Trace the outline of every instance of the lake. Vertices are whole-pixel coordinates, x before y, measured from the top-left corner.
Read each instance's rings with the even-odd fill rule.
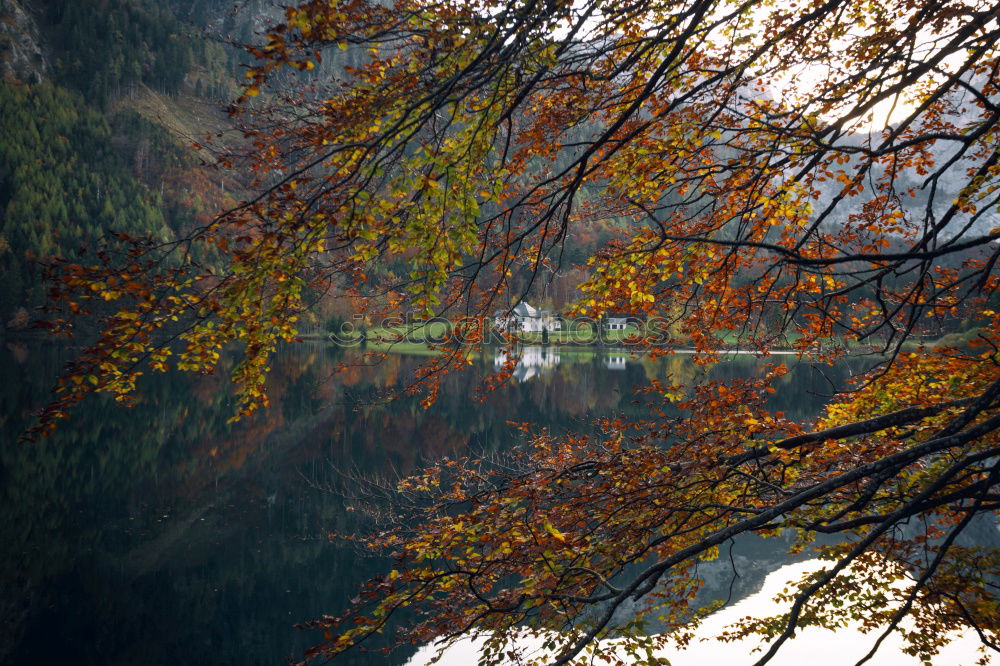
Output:
[[[14,341],[0,348],[2,436],[0,447],[0,662],[15,664],[171,664],[284,664],[318,639],[293,625],[341,609],[361,581],[380,570],[382,563],[326,538],[329,533],[362,527],[364,519],[338,489],[344,477],[395,477],[438,457],[503,450],[521,439],[507,421],[528,421],[558,431],[587,429],[595,416],[639,414],[632,390],[652,378],[692,380],[704,371],[684,355],[653,361],[610,350],[530,349],[510,379],[480,403],[475,390],[505,359],[490,353],[476,359],[467,371],[446,377],[437,403],[425,410],[414,395],[386,401],[386,391],[405,384],[421,357],[390,354],[381,364],[334,373],[339,363],[360,361],[359,352],[311,342],[286,348],[274,358],[270,409],[236,424],[227,423],[235,407],[225,376],[164,375],[145,380],[140,405],[126,411],[102,396],[89,401],[51,438],[33,446],[16,444],[31,412],[44,404],[51,381],[70,352],[33,341]],[[800,559],[785,555],[783,540],[744,539],[733,547],[742,574],[735,578],[728,566],[706,567],[704,598],[751,599],[769,573]],[[784,377],[772,405],[796,419],[814,413],[830,386],[821,373],[803,364]],[[423,660],[416,648],[390,655],[354,653],[338,663],[399,665]],[[707,372],[714,379],[748,375],[761,361],[745,356],[729,358]],[[846,363],[826,372],[841,380],[856,366]]]

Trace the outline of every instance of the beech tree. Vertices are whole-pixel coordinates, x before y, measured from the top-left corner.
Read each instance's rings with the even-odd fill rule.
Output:
[[[309,298],[328,289],[357,296],[375,312],[449,317],[462,344],[445,346],[421,373],[432,400],[434,378],[483,343],[490,314],[557,270],[576,229],[613,219],[619,235],[590,256],[574,313],[598,318],[608,311],[658,318],[707,365],[732,345],[762,353],[786,345],[820,365],[862,348],[871,352],[867,371],[832,389],[828,406],[809,421],[793,421],[767,408],[767,396],[787,366],[770,362],[756,378],[722,383],[654,383],[645,389],[648,419],[603,422],[600,436],[536,436],[503,460],[446,460],[393,488],[389,523],[362,542],[393,557],[394,568],[367,584],[345,613],[312,622],[326,637],[306,658],[328,658],[358,647],[404,614],[398,641],[419,643],[473,634],[486,637],[485,664],[507,660],[529,634],[545,642],[549,664],[648,660],[665,640],[685,642],[703,614],[690,605],[699,587],[695,566],[739,534],[796,534],[796,549],[814,548],[827,565],[789,590],[783,615],[742,620],[723,639],[756,634],[769,641],[756,663],[766,663],[797,628],[858,622],[872,634],[872,653],[891,632],[901,632],[910,652],[929,660],[955,629],[972,628],[987,650],[998,650],[1000,552],[958,538],[978,516],[995,516],[1000,501],[998,252],[1000,6],[979,1],[685,0],[603,3],[596,0],[315,0],[290,8],[255,47],[244,94],[231,110],[251,150],[222,163],[252,173],[253,196],[181,242],[164,245],[123,236],[124,265],[108,250],[97,262],[57,264],[55,298],[72,312],[102,311],[103,333],[70,368],[35,432],[44,432],[90,391],[109,391],[128,401],[142,368],[211,371],[223,345],[239,343],[244,357],[234,374],[244,415],[267,403],[264,382],[268,358],[280,340],[293,340]],[[202,243],[222,259],[203,265],[186,259]],[[921,344],[946,332],[962,344]],[[64,333],[75,317],[62,316],[48,325]],[[840,535],[833,545],[813,546],[818,534]],[[650,339],[648,354],[671,353]]]

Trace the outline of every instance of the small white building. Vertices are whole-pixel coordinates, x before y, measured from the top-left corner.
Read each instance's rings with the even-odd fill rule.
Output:
[[[495,317],[495,322],[498,328],[513,332],[540,332],[544,330],[551,332],[561,330],[561,321],[548,311],[536,309],[525,302],[520,302],[508,313],[498,313]]]
[[[625,330],[627,326],[627,317],[607,317],[604,322],[604,329],[608,331],[619,330]]]

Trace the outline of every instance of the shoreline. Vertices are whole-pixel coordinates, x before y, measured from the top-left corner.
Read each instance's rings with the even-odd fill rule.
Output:
[[[440,349],[433,348],[445,344],[444,340],[400,340],[370,337],[363,341],[359,338],[347,344],[333,340],[326,334],[305,334],[297,337],[304,342],[324,342],[345,349],[362,349],[402,353],[410,352],[419,353],[441,353]],[[651,348],[630,345],[613,341],[591,342],[552,341],[545,343],[529,340],[518,340],[513,345],[518,348],[546,348],[554,351],[577,352],[591,352],[602,351],[633,354],[639,356],[650,354]],[[668,354],[678,354],[693,355],[699,354],[760,356],[781,355],[805,355],[811,350],[798,350],[782,347],[762,351],[736,348],[728,348],[706,351],[700,351],[691,347],[673,347],[666,346],[657,348]],[[862,356],[881,355],[880,349],[867,349],[849,348],[846,356]],[[501,344],[491,343],[484,347],[498,350],[503,348]]]

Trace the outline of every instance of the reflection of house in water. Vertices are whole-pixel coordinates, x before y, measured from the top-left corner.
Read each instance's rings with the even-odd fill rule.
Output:
[[[612,353],[604,358],[604,364],[607,369],[612,370],[625,370],[628,355],[623,353]]]
[[[512,378],[520,383],[527,381],[553,369],[560,361],[559,351],[549,347],[526,347],[521,350],[521,354],[511,374]],[[494,360],[494,368],[498,370],[502,369],[509,359],[505,351],[498,351]]]

